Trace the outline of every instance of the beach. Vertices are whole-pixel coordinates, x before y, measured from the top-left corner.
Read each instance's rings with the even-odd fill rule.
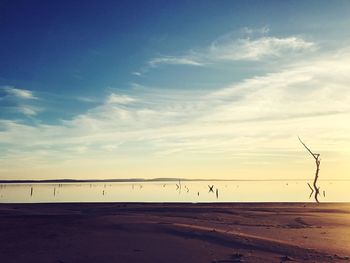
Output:
[[[55,204],[0,204],[0,262],[55,262],[59,263],[84,262],[288,262],[349,262],[350,250],[350,203],[222,203],[205,203],[199,204],[183,203],[57,203]]]

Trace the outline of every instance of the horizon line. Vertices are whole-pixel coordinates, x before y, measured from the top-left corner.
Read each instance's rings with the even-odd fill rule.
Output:
[[[297,179],[286,178],[284,179],[272,179],[274,178],[266,179],[225,179],[221,178],[217,179],[209,178],[208,179],[202,178],[198,179],[188,178],[149,178],[151,179],[143,178],[123,178],[121,179],[26,179],[20,180],[22,179],[16,180],[0,180],[0,184],[31,183],[90,183],[97,182],[95,183],[102,182],[166,182],[189,181],[194,181],[192,182],[199,181],[239,181],[243,182],[244,181],[308,181],[308,180],[312,181],[314,179],[309,178],[301,179],[303,178]],[[327,178],[323,179],[320,179],[320,181],[350,181],[350,179],[332,179]]]

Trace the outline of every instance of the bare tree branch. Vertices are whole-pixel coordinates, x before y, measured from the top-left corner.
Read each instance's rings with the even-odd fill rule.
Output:
[[[313,157],[316,159],[321,155],[319,154],[313,153],[305,144],[300,138],[298,135],[298,138],[301,143]]]
[[[320,158],[319,160],[320,154],[314,153],[312,152],[300,138],[298,135],[298,138],[300,142],[313,157],[315,159],[316,167],[315,177],[314,180],[313,185],[315,192],[315,193],[314,197],[317,203],[319,203],[318,197],[319,193],[319,189],[320,189],[317,185],[318,176],[320,168]],[[308,184],[310,188],[311,188],[309,184]]]

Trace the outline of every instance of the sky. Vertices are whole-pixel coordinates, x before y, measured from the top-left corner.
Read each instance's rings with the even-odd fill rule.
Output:
[[[46,179],[69,178],[82,179],[179,177],[184,178],[257,179],[298,179],[313,178],[314,162],[298,140],[298,135],[314,151],[321,154],[321,166],[320,179],[350,179],[350,30],[350,1],[74,1],[22,1],[13,0],[0,2],[0,179]]]

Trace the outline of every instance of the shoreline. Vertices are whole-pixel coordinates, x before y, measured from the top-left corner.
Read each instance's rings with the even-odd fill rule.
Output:
[[[349,262],[350,250],[350,219],[350,203],[197,203],[49,203],[38,204],[0,204],[0,229],[2,236],[0,243],[0,252],[3,262],[163,262],[284,262],[290,260],[297,262]]]
[[[280,181],[303,182],[311,181],[314,179],[197,179],[175,178],[154,178],[150,179],[138,178],[132,178],[128,179],[90,179],[86,180],[72,179],[60,179],[38,180],[0,180],[0,184],[47,184],[52,183],[56,184],[65,183],[114,183],[131,182],[129,183],[138,182],[176,182],[180,181],[185,182],[204,182],[208,181],[227,182],[282,182]],[[319,179],[319,181],[336,181],[334,182],[341,181],[350,181],[350,179],[331,179],[325,178],[327,179]]]

